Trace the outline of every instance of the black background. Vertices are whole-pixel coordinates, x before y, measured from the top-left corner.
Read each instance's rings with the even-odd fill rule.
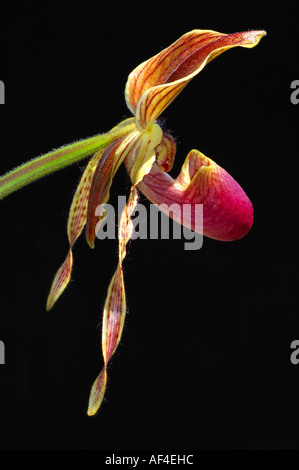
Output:
[[[0,449],[124,450],[131,449],[299,449],[299,367],[290,363],[291,341],[299,339],[297,219],[297,140],[299,107],[290,103],[290,83],[298,78],[298,46],[296,12],[292,3],[240,2],[162,2],[158,4],[139,2],[81,2],[64,11],[60,2],[12,2],[3,9],[0,42],[0,78],[5,83],[6,104],[1,106],[1,174],[31,158],[75,140],[106,131],[130,114],[126,107],[123,93],[128,74],[139,64],[194,28],[212,29],[227,33],[251,29],[265,29],[268,34],[254,50],[234,49],[216,59],[196,77],[164,113],[165,123],[177,140],[178,151],[172,175],[176,176],[190,148],[197,148],[220,164],[242,185],[253,203],[256,218],[251,232],[239,242],[223,243],[205,238],[201,251],[184,251],[184,240],[137,240],[131,243],[124,263],[128,310],[122,341],[109,367],[109,382],[104,403],[97,417],[87,418],[86,412],[90,388],[102,365],[100,341],[101,316],[107,287],[117,263],[117,242],[112,240],[97,241],[95,250],[90,250],[83,236],[76,242],[72,283],[51,312],[45,313],[45,303],[54,274],[67,253],[66,221],[73,192],[85,165],[83,161],[31,185],[1,201],[1,228],[0,239],[1,279],[0,339],[5,343],[6,363],[0,367]],[[129,180],[123,167],[113,183],[112,200],[128,192]]]

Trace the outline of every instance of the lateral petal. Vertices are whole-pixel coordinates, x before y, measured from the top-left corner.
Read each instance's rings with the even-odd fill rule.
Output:
[[[97,164],[101,157],[103,150],[100,150],[90,159],[80,181],[73,198],[69,213],[67,228],[68,239],[70,247],[66,258],[64,262],[57,272],[54,278],[47,301],[46,309],[50,310],[67,286],[70,280],[73,262],[72,248],[81,233],[86,221],[88,200],[91,183]]]
[[[73,256],[72,251],[73,250],[69,249],[67,256],[64,262],[57,272],[53,280],[51,287],[50,292],[48,296],[46,306],[46,310],[49,311],[53,306],[64,291],[70,281],[73,263]]]
[[[90,247],[93,248],[96,235],[96,228],[98,223],[104,220],[104,215],[98,216],[98,206],[106,204],[109,201],[110,191],[113,179],[119,167],[128,154],[136,144],[140,138],[140,134],[137,130],[131,132],[128,136],[107,147],[103,153],[101,160],[99,161],[92,180],[88,205],[87,215],[86,234],[87,241]]]
[[[96,379],[92,387],[89,401],[89,405],[87,413],[90,416],[95,414],[98,410],[102,402],[105,392],[107,380],[107,366],[120,341],[124,324],[126,312],[126,301],[122,263],[126,255],[126,246],[132,236],[134,229],[131,216],[134,211],[138,201],[138,192],[136,188],[132,186],[130,195],[125,208],[122,213],[120,221],[118,237],[119,241],[119,259],[117,268],[113,276],[109,286],[104,307],[102,329],[102,351],[104,362],[104,367]]]

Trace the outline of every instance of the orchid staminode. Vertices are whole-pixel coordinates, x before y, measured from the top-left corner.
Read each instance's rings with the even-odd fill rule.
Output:
[[[171,45],[133,70],[128,78],[125,90],[125,100],[134,117],[126,119],[106,133],[68,145],[24,164],[0,178],[0,199],[37,179],[91,155],[72,200],[67,226],[69,249],[65,260],[55,275],[47,301],[46,309],[50,310],[68,285],[72,272],[74,244],[86,225],[86,236],[88,244],[93,248],[97,231],[106,216],[97,209],[107,203],[113,178],[123,162],[126,167],[132,183],[129,197],[120,219],[118,231],[118,264],[108,288],[103,314],[102,331],[102,352],[104,365],[92,386],[87,414],[92,416],[98,411],[105,393],[107,381],[107,366],[121,339],[126,313],[126,300],[124,284],[123,264],[126,254],[126,247],[132,236],[134,229],[131,217],[137,205],[140,191],[152,202],[160,207],[165,203],[179,208],[185,204],[203,204],[204,211],[203,226],[203,235],[220,241],[232,241],[243,237],[251,228],[253,221],[253,210],[251,202],[241,187],[223,168],[197,150],[190,150],[178,178],[174,179],[169,175],[176,153],[176,145],[173,138],[156,122],[160,115],[191,80],[211,61],[226,50],[239,46],[246,48],[253,48],[266,33],[262,31],[249,31],[231,34],[225,34],[209,30],[194,30],[185,34]],[[191,210],[189,218],[181,220],[180,215],[174,211],[170,216],[192,230],[196,230],[196,212]]]

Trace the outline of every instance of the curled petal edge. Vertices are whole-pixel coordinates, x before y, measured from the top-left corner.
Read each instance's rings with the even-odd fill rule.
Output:
[[[132,71],[128,78],[125,90],[126,104],[136,117],[136,126],[142,132],[153,123],[189,82],[195,76],[211,61],[225,51],[234,47],[239,47],[251,48],[256,46],[260,40],[266,33],[265,31],[249,31],[230,34],[225,34],[209,30],[194,30],[185,34],[171,45],[140,65]]]
[[[150,173],[144,177],[143,181],[138,185],[138,189],[156,206],[176,221],[194,231],[198,231],[196,227],[202,227],[196,220],[196,216],[200,213],[195,210],[198,203],[203,205],[203,235],[220,241],[233,241],[241,238],[247,234],[253,224],[253,210],[251,202],[242,188],[226,171],[212,160],[197,150],[190,150],[179,175],[175,180],[158,165],[154,164]],[[129,170],[131,164],[128,158],[125,162]],[[187,204],[191,208],[187,211],[183,210]]]

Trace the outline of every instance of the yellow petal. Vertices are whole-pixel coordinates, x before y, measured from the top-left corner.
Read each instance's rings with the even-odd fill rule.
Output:
[[[122,333],[126,310],[126,302],[124,284],[122,266],[118,265],[109,286],[104,308],[102,332],[102,349],[104,361],[107,364],[118,346]]]
[[[54,278],[47,301],[46,309],[50,310],[67,286],[70,280],[73,263],[72,247],[81,233],[86,221],[87,207],[91,181],[98,161],[101,157],[103,150],[99,150],[90,160],[81,178],[78,186],[74,195],[69,213],[67,228],[67,231],[70,248],[66,259],[62,265],[58,270]]]
[[[107,366],[120,341],[124,324],[126,312],[126,301],[123,274],[122,263],[126,254],[126,246],[132,235],[134,228],[131,220],[131,216],[138,202],[138,193],[136,188],[132,188],[127,204],[121,215],[119,230],[119,260],[117,268],[113,276],[109,286],[104,307],[102,329],[102,351],[104,362],[104,367],[92,386],[87,414],[90,416],[95,414],[98,410],[102,402],[105,392],[107,380]]]
[[[130,174],[132,183],[136,185],[142,180],[145,175],[149,173],[154,162],[156,158],[155,148],[161,143],[163,135],[162,129],[158,124],[154,123],[150,128],[143,132],[140,136],[140,145],[137,152],[135,162],[133,166]]]
[[[71,247],[75,242],[81,233],[84,226],[86,222],[87,212],[88,203],[91,184],[96,167],[102,156],[103,150],[98,151],[89,162],[82,176],[73,198],[69,214],[67,229],[68,236]]]
[[[99,229],[99,222],[101,223],[104,219],[103,215],[98,215],[98,207],[107,203],[110,196],[110,190],[113,179],[119,167],[128,154],[133,150],[138,143],[140,136],[139,131],[135,130],[122,140],[116,142],[107,147],[103,153],[101,160],[99,160],[92,180],[88,204],[87,216],[86,235],[87,241],[90,247],[93,248],[97,230]],[[103,214],[103,210],[99,212]]]
[[[107,375],[106,368],[104,367],[101,372],[95,380],[92,386],[89,399],[88,411],[87,412],[88,416],[92,416],[96,414],[103,400],[106,388],[107,380]]]
[[[64,262],[57,272],[52,283],[52,284],[48,298],[47,297],[46,310],[48,311],[52,308],[54,304],[63,292],[68,284],[70,280],[73,262],[72,250],[70,249]]]

